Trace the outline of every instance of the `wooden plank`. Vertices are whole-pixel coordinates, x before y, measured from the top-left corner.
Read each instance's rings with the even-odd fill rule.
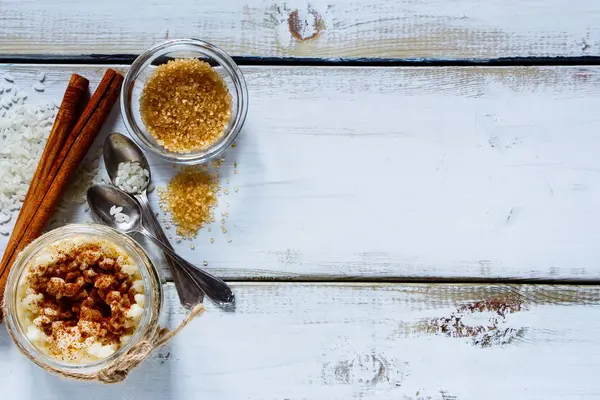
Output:
[[[457,278],[600,279],[600,235],[596,228],[600,220],[600,157],[600,117],[596,111],[600,94],[600,68],[558,67],[493,68],[319,68],[248,67],[244,69],[248,82],[251,103],[248,119],[236,147],[227,152],[220,173],[221,185],[230,191],[220,197],[216,223],[200,232],[193,251],[187,241],[176,245],[178,252],[200,264],[206,259],[210,270],[229,279],[276,277],[284,279],[341,278]],[[77,71],[97,83],[105,67],[85,66],[9,66],[16,83],[31,92],[27,101],[59,100],[70,72]],[[177,170],[152,157],[153,176],[162,187]],[[116,108],[97,144],[112,130],[125,131]],[[76,222],[91,218],[79,206],[57,218]],[[30,88],[39,71],[46,71],[45,93],[34,93]],[[221,217],[228,233],[221,233]],[[151,203],[158,208],[155,193]]]
[[[196,37],[210,41],[236,56],[314,57],[321,58],[359,57],[460,59],[543,56],[600,56],[600,3],[593,0],[549,0],[545,1],[527,0],[492,1],[460,0],[449,2],[441,0],[414,1],[378,0],[363,1],[345,0],[329,0],[270,2],[259,0],[212,2],[189,0],[147,2],[142,0],[93,2],[62,0],[44,3],[22,0],[1,0],[0,5],[0,54],[138,54],[150,46],[167,38]]]
[[[0,386],[10,400],[70,398],[106,399],[125,398],[132,400],[154,398],[198,399],[390,399],[431,400],[578,399],[599,397],[600,344],[598,322],[600,318],[600,292],[598,287],[557,286],[373,284],[290,284],[248,283],[234,285],[238,298],[238,308],[232,313],[220,311],[209,304],[207,312],[189,325],[168,347],[160,350],[123,384],[111,387],[63,381],[35,367],[19,353],[2,327],[0,333]],[[169,285],[167,293],[171,327],[182,318],[181,310],[174,306],[175,290]]]

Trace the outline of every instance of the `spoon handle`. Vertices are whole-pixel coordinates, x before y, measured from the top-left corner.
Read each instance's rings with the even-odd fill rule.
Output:
[[[178,255],[167,245],[153,235],[143,227],[137,231],[157,245],[162,248],[166,255],[175,260],[178,264],[191,279],[197,281],[202,288],[206,295],[214,301],[222,305],[226,305],[233,304],[235,300],[235,296],[229,287],[224,281],[196,267]]]
[[[190,278],[179,266],[176,261],[170,257],[166,257],[166,262],[170,269],[181,304],[188,309],[203,301],[204,293],[199,282]],[[164,244],[173,250],[173,248],[170,243],[160,225],[155,215],[149,205],[147,195],[143,193],[135,196],[141,207],[144,218],[143,221],[148,221],[149,225],[155,236]]]

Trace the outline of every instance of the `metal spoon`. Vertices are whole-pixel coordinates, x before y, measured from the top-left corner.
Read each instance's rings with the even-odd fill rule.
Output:
[[[104,144],[103,155],[107,172],[113,184],[116,186],[115,178],[117,177],[119,164],[125,162],[138,162],[142,168],[149,172],[149,180],[148,184],[150,184],[152,176],[149,164],[141,149],[129,138],[119,133],[115,132],[110,134],[107,138]],[[201,284],[190,278],[182,271],[170,257],[166,257],[166,261],[172,274],[181,304],[185,307],[190,308],[202,301],[204,293],[201,288]],[[162,229],[155,215],[150,208],[147,195],[147,190],[145,189],[134,196],[139,203],[144,217],[144,221],[148,223],[155,236],[172,250],[174,250]]]
[[[87,198],[90,208],[95,215],[107,225],[127,234],[140,233],[162,249],[190,279],[194,279],[201,287],[208,297],[217,303],[224,306],[234,303],[235,297],[228,285],[220,279],[206,272],[199,269],[175,253],[172,249],[149,232],[143,225],[143,217],[139,204],[129,195],[116,187],[105,185],[92,185],[87,192]],[[110,212],[112,205],[123,208],[121,212],[129,217],[129,222],[117,222]]]

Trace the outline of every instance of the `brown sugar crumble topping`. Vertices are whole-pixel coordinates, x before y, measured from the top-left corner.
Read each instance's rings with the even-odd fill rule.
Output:
[[[25,278],[26,294],[22,301],[33,324],[27,327],[27,336],[35,342],[42,340],[49,355],[58,358],[77,359],[77,352],[84,352],[86,357],[102,359],[115,352],[134,333],[143,305],[143,282],[138,268],[131,265],[132,261],[122,250],[111,247],[102,242],[82,241],[69,246],[59,247],[50,261],[30,265],[28,273]]]
[[[181,153],[188,153],[194,150],[205,150],[222,137],[231,117],[232,99],[224,79],[206,62],[192,58],[172,60],[157,67],[146,83],[140,98],[140,110],[142,119],[148,130],[158,143],[170,151]]]

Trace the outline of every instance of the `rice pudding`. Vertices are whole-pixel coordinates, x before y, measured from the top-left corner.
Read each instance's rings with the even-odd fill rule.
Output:
[[[144,308],[144,284],[140,270],[128,253],[111,241],[83,235],[61,240],[45,247],[26,265],[17,288],[17,318],[28,340],[37,348],[51,358],[73,364],[86,364],[107,358],[128,342],[139,324]]]

